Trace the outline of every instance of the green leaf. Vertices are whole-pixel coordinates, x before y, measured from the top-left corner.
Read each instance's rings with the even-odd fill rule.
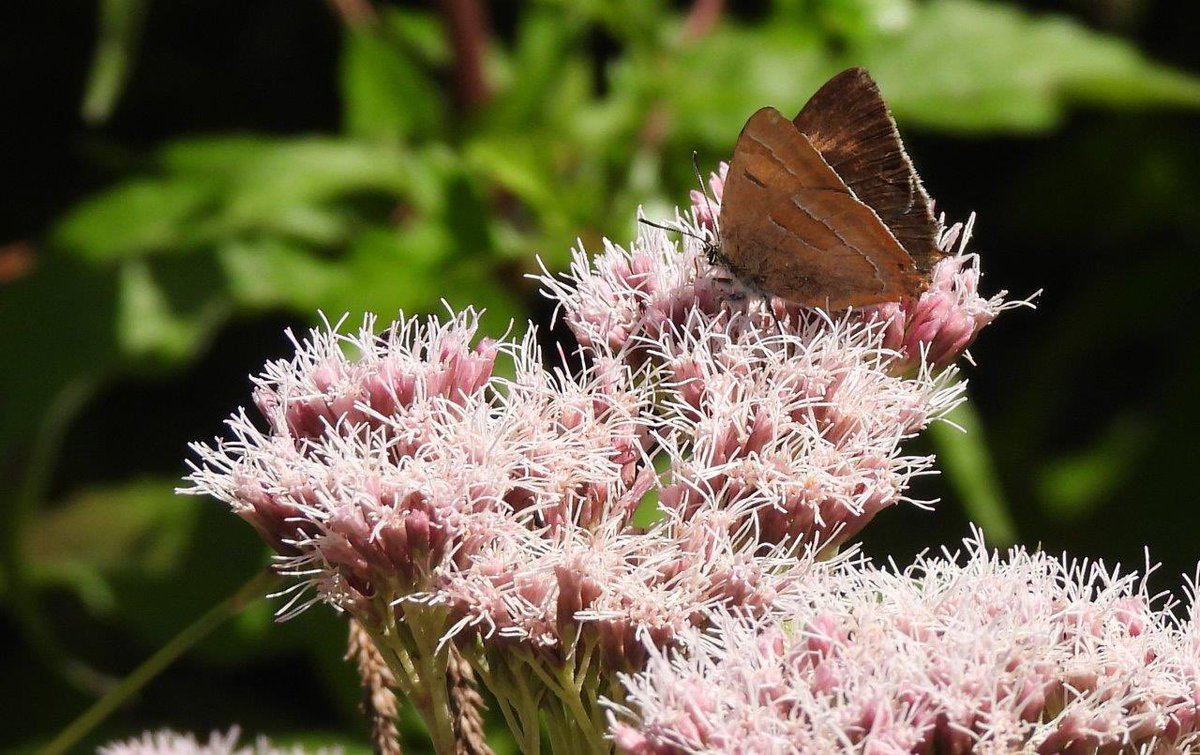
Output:
[[[160,154],[160,166],[209,189],[221,199],[191,230],[198,242],[219,244],[266,235],[314,245],[331,246],[346,242],[363,216],[365,208],[408,201],[415,213],[438,212],[444,205],[441,174],[456,161],[455,156],[435,147],[418,154],[405,153],[395,145],[371,144],[316,137],[274,140],[244,137],[191,139],[168,146]]]
[[[950,413],[946,422],[934,422],[928,429],[928,434],[936,450],[941,470],[962,501],[972,522],[981,527],[989,543],[998,546],[1012,544],[1017,541],[1017,533],[1001,486],[996,475],[980,417],[969,402],[963,402]]]
[[[491,209],[472,182],[464,173],[449,180],[446,189],[446,205],[442,222],[450,233],[452,248],[458,257],[492,259],[496,243],[490,229]]]
[[[280,138],[250,134],[190,137],[178,138],[162,146],[156,154],[156,162],[165,172],[200,176],[222,181],[232,181],[238,174],[259,159],[264,159],[287,141]]]
[[[544,5],[561,8],[561,14],[571,14],[566,20],[600,25],[626,43],[645,45],[662,35],[661,31],[668,20],[665,10],[666,4],[660,0],[543,0]]]
[[[116,345],[117,271],[87,265],[70,256],[51,252],[41,255],[33,272],[6,286],[0,300],[0,349],[8,364],[22,367],[0,371],[0,449],[7,450],[10,445],[32,435],[54,398],[72,384],[95,383],[118,368],[122,356]]]
[[[386,141],[399,141],[405,139],[418,139],[439,133],[444,128],[445,118],[443,100],[434,83],[396,39],[372,27],[349,28],[345,38],[340,67],[344,127],[351,136]]]
[[[310,312],[321,307],[333,290],[346,285],[347,273],[337,264],[321,258],[301,245],[283,238],[269,236],[255,239],[234,239],[218,248],[217,257],[224,271],[232,298],[242,306],[263,309],[284,306],[303,312]]]
[[[1071,103],[1092,103],[1124,107],[1154,105],[1200,107],[1200,80],[1149,61],[1128,43],[1090,30],[1065,16],[1029,14],[1014,6],[971,0],[935,0],[918,6],[912,20],[902,31],[874,38],[869,45],[852,50],[847,60],[869,67],[899,118],[954,131],[1041,130],[1055,125]]]
[[[1074,520],[1087,516],[1132,477],[1138,469],[1147,445],[1149,429],[1144,422],[1135,417],[1125,416],[1115,419],[1093,446],[1076,454],[1052,460],[1040,473],[1037,481],[1039,491],[1049,513],[1063,520]]]
[[[409,161],[399,150],[327,139],[309,138],[278,143],[241,168],[227,198],[225,211],[231,221],[243,228],[278,225],[296,205],[306,206],[318,204],[354,193],[378,193],[402,197],[410,193]]]
[[[369,311],[390,318],[402,309],[409,313],[432,311],[439,308],[439,300],[453,284],[445,278],[445,262],[450,252],[450,236],[443,223],[427,219],[415,221],[399,229],[376,228],[367,230],[356,238],[342,264],[343,283],[329,294],[321,309],[332,313]]]
[[[785,112],[797,112],[807,97],[837,69],[828,56],[823,40],[814,29],[771,26],[755,29],[725,25],[717,28],[700,44],[683,49],[668,71],[627,72],[628,77],[653,77],[643,85],[667,98],[675,119],[675,138],[693,150],[697,144],[720,145],[727,153],[748,116],[767,103]]]
[[[389,32],[427,66],[448,66],[452,61],[452,54],[442,21],[434,15],[426,11],[396,7],[385,7],[379,9],[384,24]]]
[[[196,243],[197,222],[214,204],[216,197],[212,186],[187,179],[133,179],[82,202],[57,224],[51,234],[51,244],[93,261],[113,260],[161,251],[178,251]]]
[[[159,153],[159,163],[164,169],[194,177],[202,176],[223,188],[227,214],[248,224],[267,223],[293,205],[314,206],[347,196],[373,193],[407,198],[424,206],[437,205],[439,192],[432,178],[436,160],[428,155],[413,155],[395,145],[369,144],[325,137],[267,138],[241,135],[233,137],[207,137],[182,140],[166,146]]]
[[[198,508],[180,504],[173,491],[178,481],[171,479],[141,479],[104,487],[87,489],[43,512],[27,524],[22,534],[22,551],[26,555],[30,576],[42,586],[69,585],[98,613],[112,609],[114,598],[108,578],[119,572],[135,572],[142,577],[161,577],[175,572],[197,520]]]
[[[526,133],[531,126],[545,126],[545,114],[549,109],[562,106],[562,99],[555,96],[554,90],[562,85],[565,76],[575,68],[571,60],[586,29],[579,17],[541,9],[532,9],[521,17],[514,52],[511,60],[496,59],[490,73],[500,89],[488,109],[488,128],[505,133]]]
[[[150,0],[98,0],[98,36],[82,104],[82,117],[91,124],[103,123],[110,117],[129,77],[143,28]]]
[[[911,22],[915,3],[911,0],[821,0],[817,4],[816,15],[823,27],[837,39],[860,42],[868,40],[881,33],[892,32],[906,28]]]
[[[148,261],[132,260],[123,264],[121,271],[116,325],[119,345],[130,356],[163,364],[170,364],[191,358],[226,315],[228,307],[223,297],[212,293],[221,289],[213,282],[205,283],[203,272],[212,275],[209,270],[186,264],[174,270],[177,275],[171,280],[170,269],[153,269]]]
[[[465,146],[464,155],[469,167],[497,185],[511,192],[527,204],[541,211],[550,209],[563,198],[553,189],[552,178],[553,169],[546,150],[541,148],[525,135],[482,135]]]

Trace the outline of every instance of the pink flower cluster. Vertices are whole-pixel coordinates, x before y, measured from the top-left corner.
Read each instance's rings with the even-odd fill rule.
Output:
[[[498,341],[477,338],[477,316],[470,311],[444,319],[400,319],[378,333],[371,317],[349,335],[328,324],[295,341],[295,356],[269,364],[255,381],[256,417],[241,409],[228,420],[228,438],[196,446],[188,493],[214,495],[251,524],[277,553],[277,570],[298,580],[285,614],[322,600],[350,613],[373,635],[404,693],[414,700],[440,747],[453,739],[445,689],[427,694],[444,675],[450,641],[474,665],[524,746],[537,747],[540,715],[560,737],[580,736],[603,747],[604,726],[597,696],[617,692],[615,673],[641,670],[650,653],[662,652],[710,626],[712,615],[739,615],[761,621],[807,596],[816,553],[827,556],[887,507],[906,500],[910,478],[931,470],[931,457],[904,455],[902,444],[962,400],[952,359],[967,342],[958,328],[951,348],[934,349],[944,330],[924,324],[915,346],[895,334],[897,317],[859,310],[836,316],[761,299],[709,262],[695,237],[679,244],[657,231],[642,234],[628,251],[610,243],[593,259],[579,251],[566,278],[540,277],[581,343],[582,370],[547,369],[532,335]],[[1002,304],[974,295],[975,268],[967,265],[945,279],[945,292],[955,318],[975,306],[994,314]],[[705,229],[684,217],[693,237]]]
[[[109,743],[98,748],[99,755],[303,755],[308,751],[315,755],[339,755],[341,748],[324,748],[307,751],[300,747],[286,748],[276,746],[264,737],[257,738],[253,744],[239,745],[240,733],[239,727],[233,727],[227,732],[212,732],[207,741],[201,741],[191,734],[183,734],[168,730],[146,732],[137,738]]]
[[[902,455],[901,443],[953,408],[962,395],[951,361],[970,340],[928,324],[907,342],[908,329],[897,328],[912,302],[886,314],[882,308],[849,311],[837,316],[759,297],[707,258],[704,240],[709,229],[687,217],[677,220],[684,237],[681,245],[659,230],[645,231],[628,251],[608,242],[595,259],[578,249],[566,276],[541,275],[540,280],[586,353],[649,370],[667,390],[657,401],[664,426],[659,443],[671,462],[660,502],[687,515],[701,500],[717,500],[722,507],[738,502],[741,511],[754,520],[758,540],[768,543],[797,542],[835,545],[855,535],[881,510],[902,500],[911,478],[931,469],[932,458]],[[977,268],[965,257],[953,257],[960,271],[952,276],[946,263],[939,267],[943,298],[956,297],[957,304],[940,323],[975,312],[973,335],[1006,305],[1000,297],[985,300],[976,295]],[[938,291],[929,290],[915,308],[913,317],[923,317]],[[962,229],[956,226],[945,235],[952,244]],[[713,176],[713,187],[719,201],[720,176]],[[694,209],[699,216],[708,203],[701,200]],[[943,344],[952,337],[959,352]],[[923,361],[935,352],[939,362]]]
[[[932,468],[931,457],[903,455],[900,444],[959,402],[962,387],[952,370],[905,379],[889,372],[895,354],[879,346],[879,331],[842,322],[810,321],[800,336],[742,327],[736,317],[732,327],[718,321],[658,338],[654,352],[663,356],[663,369],[674,394],[662,402],[666,428],[662,445],[671,463],[660,502],[686,516],[715,499],[725,508],[736,506],[753,518],[758,540],[769,543],[803,542],[834,546],[857,534],[879,511],[902,500],[911,478]]]
[[[543,369],[528,338],[522,343],[499,344],[486,338],[472,345],[477,325],[475,314],[469,311],[445,322],[402,320],[377,337],[369,317],[355,335],[340,335],[335,328],[314,329],[290,360],[271,363],[256,381],[255,402],[267,426],[263,430],[242,410],[227,422],[234,439],[193,446],[199,458],[185,492],[214,495],[255,526],[281,557],[281,570],[306,576],[322,598],[378,624],[381,612],[400,598],[431,598],[484,613],[494,627],[511,629],[515,618],[503,597],[481,609],[463,589],[467,576],[489,577],[513,593],[513,563],[545,563],[535,551],[575,530],[625,523],[651,484],[643,465],[645,397],[632,388],[624,366],[597,367],[579,380]],[[498,549],[534,548],[493,575],[487,572]],[[515,376],[503,379],[492,372],[502,349],[515,357]]]
[[[265,428],[242,410],[228,422],[232,439],[194,446],[198,456],[187,492],[214,495],[251,523],[280,556],[280,568],[317,588],[316,596],[378,623],[403,605],[447,608],[447,636],[466,632],[539,648],[570,649],[585,622],[612,659],[639,658],[642,647],[629,639],[650,634],[666,642],[703,607],[754,601],[744,584],[728,595],[708,562],[680,557],[702,534],[707,552],[767,554],[835,545],[854,535],[881,510],[904,499],[910,478],[930,470],[931,458],[902,455],[900,444],[956,404],[962,392],[953,370],[896,369],[908,357],[887,346],[888,326],[852,313],[836,320],[818,311],[773,310],[728,280],[689,243],[682,251],[661,232],[643,234],[629,252],[610,244],[594,262],[578,254],[568,279],[542,278],[583,344],[588,367],[581,376],[546,370],[530,336],[521,341],[475,340],[476,317],[470,311],[446,321],[403,319],[376,335],[372,318],[349,336],[332,327],[314,329],[291,359],[270,363],[256,381],[254,399]],[[659,520],[648,531],[630,526],[630,518],[651,490],[659,495]],[[765,572],[754,588],[774,592],[779,577]],[[501,355],[514,362],[512,378],[494,374]],[[655,472],[654,457],[667,460],[665,472]]]
[[[624,677],[627,696],[610,713],[612,736],[622,751],[641,754],[700,753],[1011,753],[1182,752],[1200,746],[1200,637],[1192,604],[1188,619],[1176,620],[1172,604],[1150,596],[1141,577],[1108,571],[1101,565],[1015,549],[1002,558],[969,539],[965,556],[923,557],[905,571],[846,561],[833,570],[812,571],[800,601],[765,619],[724,612],[709,630],[692,632],[681,650],[655,651],[643,672]]]

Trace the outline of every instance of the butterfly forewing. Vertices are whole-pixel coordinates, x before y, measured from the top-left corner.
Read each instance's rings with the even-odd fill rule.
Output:
[[[863,68],[851,68],[832,78],[814,94],[793,121],[827,163],[863,203],[872,208],[912,258],[918,271],[926,274],[943,255],[936,243],[940,228],[933,215],[930,201],[901,142],[895,123],[876,84]]]
[[[861,202],[796,127],[773,108],[763,108],[750,118],[739,137],[726,180],[720,214],[721,252],[736,275],[767,293],[801,304],[835,309],[903,299],[919,293],[922,283],[912,260],[873,210]]]

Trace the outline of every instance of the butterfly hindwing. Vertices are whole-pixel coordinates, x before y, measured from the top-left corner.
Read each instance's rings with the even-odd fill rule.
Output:
[[[919,272],[927,273],[944,254],[937,245],[940,227],[933,215],[931,203],[901,142],[895,122],[875,82],[863,68],[851,68],[833,77],[810,98],[793,122],[836,173],[863,203],[872,208],[912,258]]]
[[[805,305],[839,308],[898,300],[918,294],[922,282],[911,259],[874,211],[861,202],[794,125],[773,108],[763,108],[750,118],[739,137],[725,183],[720,216],[721,252],[736,275],[767,293]]]

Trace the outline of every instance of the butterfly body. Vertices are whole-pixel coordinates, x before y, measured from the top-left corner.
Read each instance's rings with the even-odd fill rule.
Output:
[[[939,229],[925,193],[901,145],[895,126],[873,80],[861,69],[850,69],[829,80],[792,122],[772,108],[762,108],[751,117],[740,134],[725,182],[718,225],[720,237],[712,255],[743,281],[765,293],[804,305],[833,309],[899,300],[918,296],[934,263],[943,255],[936,243]]]

